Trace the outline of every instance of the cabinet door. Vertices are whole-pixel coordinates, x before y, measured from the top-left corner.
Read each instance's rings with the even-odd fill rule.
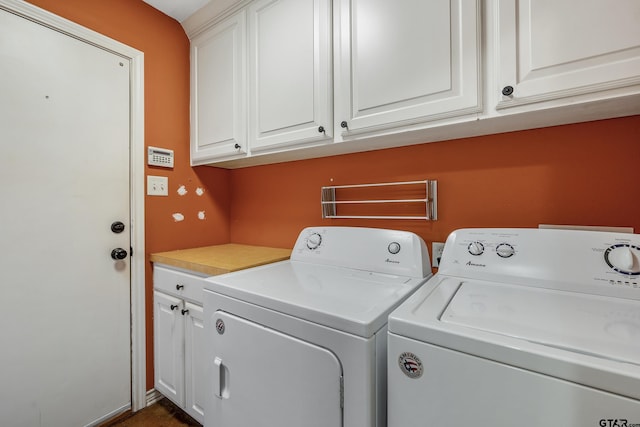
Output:
[[[343,136],[360,132],[412,124],[479,111],[480,107],[479,90],[479,54],[480,32],[478,2],[465,0],[402,0],[398,1],[378,0],[341,0],[336,3],[336,53],[335,57],[337,77],[336,86],[335,125],[341,128]]]
[[[326,349],[222,311],[217,311],[213,319],[217,328],[209,335],[214,351],[209,361],[213,387],[212,405],[207,407],[205,425],[232,427],[301,427],[342,427],[341,388],[342,369],[339,361],[333,353]]]
[[[636,0],[597,0],[586,2],[579,0],[502,0],[496,3],[498,10],[498,42],[497,61],[499,65],[499,89],[505,94],[509,93],[508,87],[514,88],[510,96],[495,95],[500,99],[498,108],[568,97],[622,87],[640,83],[640,3]]]
[[[314,142],[332,140],[332,110],[331,31],[330,0],[258,0],[249,6],[249,139],[252,152],[283,146],[302,144],[306,146]]]
[[[235,158],[246,155],[246,70],[245,64],[246,46],[246,13],[241,11],[193,39],[191,45],[191,164],[203,164],[212,159]]]
[[[181,300],[154,290],[154,363],[155,389],[181,407],[184,407],[184,316],[180,313],[184,306]]]
[[[185,409],[192,417],[202,424],[204,423],[204,411],[205,375],[204,340],[203,307],[186,302],[185,318]]]

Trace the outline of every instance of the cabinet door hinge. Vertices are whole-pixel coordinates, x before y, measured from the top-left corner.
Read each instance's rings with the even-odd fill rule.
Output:
[[[340,382],[339,380],[340,386],[340,406],[343,410],[344,408],[344,380],[343,376],[340,376]]]

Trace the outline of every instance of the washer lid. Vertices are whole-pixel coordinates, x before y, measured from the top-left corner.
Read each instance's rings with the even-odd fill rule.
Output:
[[[461,352],[511,366],[631,397],[640,400],[640,301],[584,294],[444,276],[437,274],[389,315],[388,332],[415,341]],[[389,351],[408,351],[404,348],[395,348]]]
[[[500,284],[478,283],[462,283],[441,317],[442,322],[495,333],[549,346],[602,358],[640,364],[640,301],[554,290]]]
[[[367,338],[372,336],[387,323],[387,315],[410,295],[425,280],[401,276],[377,273],[332,266],[292,261],[284,261],[263,266],[208,278],[204,290],[231,297],[336,329]]]

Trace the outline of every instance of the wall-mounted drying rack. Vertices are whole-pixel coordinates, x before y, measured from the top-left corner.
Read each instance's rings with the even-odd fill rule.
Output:
[[[321,194],[322,217],[336,219],[391,219],[414,220],[437,220],[437,181],[433,180],[415,181],[366,184],[331,186],[322,187]]]

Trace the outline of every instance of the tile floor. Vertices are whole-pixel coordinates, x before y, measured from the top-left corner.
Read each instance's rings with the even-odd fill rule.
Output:
[[[183,412],[165,398],[152,405],[139,411],[125,419],[121,419],[117,421],[105,424],[100,427],[201,427],[201,425]]]

